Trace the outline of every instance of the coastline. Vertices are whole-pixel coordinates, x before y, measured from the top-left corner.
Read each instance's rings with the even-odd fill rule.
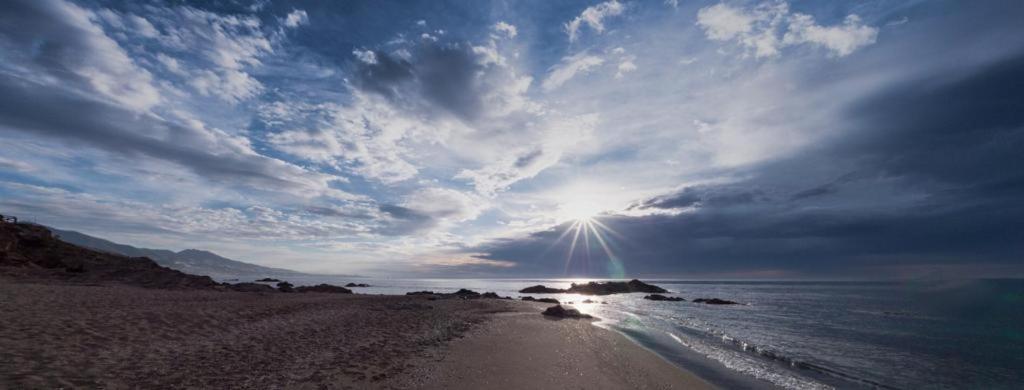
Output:
[[[424,297],[306,293],[297,294],[145,289],[139,287],[21,283],[0,277],[0,362],[0,388],[62,388],[207,387],[230,388],[493,388],[558,387],[617,388],[712,388],[705,382],[614,331],[593,326],[588,320],[551,320],[538,314],[547,305],[494,299],[431,299]]]
[[[715,389],[711,384],[643,347],[616,331],[596,326],[587,320],[571,319],[558,319],[537,315],[549,305],[523,302],[516,305],[512,311],[494,314],[484,325],[473,329],[464,337],[453,341],[444,347],[445,351],[435,364],[428,366],[428,373],[421,375],[422,381],[408,386],[412,388],[435,389],[514,389],[557,388],[618,389]]]

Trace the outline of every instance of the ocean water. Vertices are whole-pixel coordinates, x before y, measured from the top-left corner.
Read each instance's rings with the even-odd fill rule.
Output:
[[[645,347],[715,383],[727,388],[763,388],[812,389],[837,388],[930,389],[1024,389],[1024,280],[989,280],[897,282],[689,281],[647,280],[685,298],[720,298],[741,302],[745,305],[707,305],[688,302],[655,302],[641,299],[644,294],[623,294],[595,297],[566,294],[529,294],[536,297],[551,296],[563,302],[573,301],[575,307],[602,319],[594,325],[619,331]],[[536,284],[564,288],[576,280],[554,279],[340,279],[332,277],[290,278],[296,284],[359,282],[373,285],[369,288],[356,288],[356,293],[401,294],[411,291],[451,292],[464,288],[519,298],[519,289]],[[588,298],[604,303],[582,304]]]

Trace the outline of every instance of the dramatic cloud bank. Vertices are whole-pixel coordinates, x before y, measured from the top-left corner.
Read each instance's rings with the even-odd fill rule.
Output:
[[[360,2],[340,4],[238,3],[115,3],[66,0],[14,0],[0,14],[0,190],[0,212],[141,246],[176,248],[198,247],[259,264],[317,272],[412,276],[646,276],[782,278],[1024,275],[1022,187],[1024,44],[1021,5],[1010,0],[968,5],[949,3],[731,1],[601,2]]]

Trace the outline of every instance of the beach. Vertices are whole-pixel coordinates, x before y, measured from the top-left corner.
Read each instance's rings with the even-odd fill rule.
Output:
[[[592,325],[588,320],[546,318],[538,313],[550,305],[495,299],[431,299],[425,296],[300,293],[254,293],[196,290],[165,290],[113,285],[73,285],[53,283],[22,283],[0,278],[0,388],[307,388],[311,389],[420,388],[709,388],[704,382],[618,334]]]

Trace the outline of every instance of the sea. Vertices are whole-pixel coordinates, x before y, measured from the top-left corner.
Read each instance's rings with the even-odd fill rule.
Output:
[[[593,325],[620,332],[640,345],[712,383],[728,389],[788,388],[792,389],[1024,389],[1024,279],[1006,279],[942,281],[731,281],[643,280],[671,291],[665,295],[684,297],[686,302],[651,301],[642,299],[645,294],[620,294],[594,297],[571,294],[519,294],[520,289],[535,285],[563,288],[575,283],[602,279],[375,279],[323,276],[289,277],[288,281],[297,285],[367,283],[372,287],[353,289],[360,294],[402,294],[413,291],[453,292],[461,288],[519,298],[525,295],[553,297],[601,319]],[[710,305],[690,302],[696,298],[719,298],[742,303],[738,305]],[[581,303],[590,298],[597,303]]]

